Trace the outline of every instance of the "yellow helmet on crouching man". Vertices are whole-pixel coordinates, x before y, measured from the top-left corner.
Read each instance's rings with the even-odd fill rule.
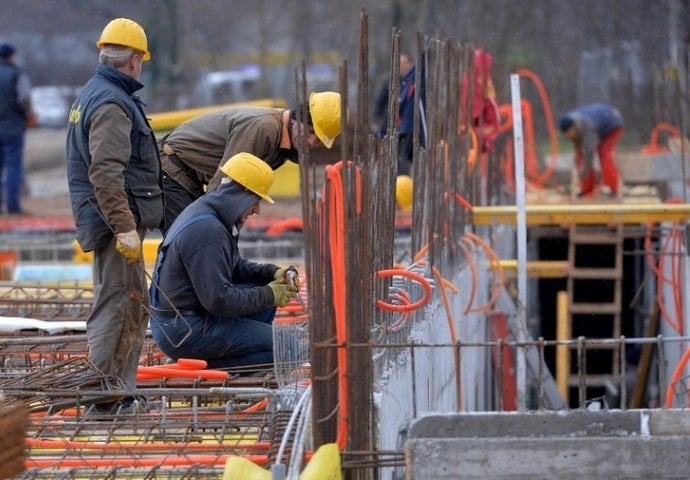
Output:
[[[259,158],[247,152],[241,152],[228,159],[219,169],[228,177],[265,200],[270,203],[275,203],[268,193],[272,185],[274,177],[274,172],[268,164]]]
[[[151,56],[148,50],[147,38],[144,29],[136,22],[127,18],[117,18],[110,21],[104,28],[96,45],[100,48],[107,44],[128,47],[139,51],[143,53],[143,61],[149,61]]]

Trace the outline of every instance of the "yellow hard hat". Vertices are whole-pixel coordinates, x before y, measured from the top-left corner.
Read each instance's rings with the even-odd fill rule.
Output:
[[[310,94],[309,101],[309,109],[315,133],[319,139],[327,148],[331,148],[335,139],[341,132],[341,98],[339,93],[327,91],[325,92],[315,92]]]
[[[413,201],[413,181],[411,177],[407,175],[398,175],[396,181],[396,201],[399,207],[405,212],[411,212]]]
[[[220,168],[223,173],[234,181],[238,183],[270,203],[276,203],[268,194],[273,182],[274,172],[268,164],[259,158],[247,152],[241,152],[236,154],[226,161]]]
[[[147,38],[144,29],[136,22],[127,18],[117,18],[110,21],[103,30],[101,36],[96,45],[100,48],[107,44],[129,47],[137,50],[143,52],[143,61],[149,61],[151,56],[148,50]]]

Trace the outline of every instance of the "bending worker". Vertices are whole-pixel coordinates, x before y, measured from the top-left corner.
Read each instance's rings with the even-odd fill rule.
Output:
[[[154,340],[165,354],[175,360],[181,357],[207,360],[209,368],[224,368],[250,365],[273,364],[272,322],[278,306],[285,306],[299,290],[299,281],[289,283],[287,272],[295,268],[255,263],[240,256],[238,248],[239,233],[248,216],[260,213],[260,201],[274,202],[268,195],[275,174],[268,164],[251,154],[242,151],[232,157],[219,168],[225,177],[218,188],[201,197],[184,210],[172,225],[159,249],[150,291],[151,305],[151,328]]]
[[[580,185],[580,191],[578,196],[587,196],[595,193],[596,179],[593,164],[594,151],[598,153],[603,183],[609,187],[612,196],[617,196],[619,188],[619,172],[613,154],[616,145],[623,131],[623,119],[619,111],[607,104],[601,103],[592,103],[566,113],[559,119],[559,128],[564,135],[574,143],[576,154],[575,158]]]
[[[217,187],[223,175],[219,169],[219,159],[227,159],[240,152],[250,153],[262,159],[275,171],[288,160],[297,162],[298,154],[296,147],[300,145],[299,132],[305,132],[307,148],[312,148],[321,143],[330,148],[341,131],[341,96],[335,92],[318,92],[310,95],[308,104],[298,109],[287,110],[264,107],[233,107],[212,112],[193,118],[181,124],[160,141],[161,162],[164,173],[164,188],[166,195],[166,219],[164,233],[184,208],[202,195],[206,191]],[[301,129],[295,124],[306,119]]]

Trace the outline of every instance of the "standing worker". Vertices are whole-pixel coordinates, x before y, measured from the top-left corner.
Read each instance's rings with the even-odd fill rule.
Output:
[[[94,302],[87,324],[89,360],[106,375],[117,376],[128,390],[136,388],[136,372],[147,325],[148,295],[141,245],[146,229],[160,228],[163,218],[163,203],[161,171],[156,142],[140,100],[134,93],[144,87],[139,81],[144,62],[150,59],[145,32],[139,24],[127,18],[116,18],[106,25],[96,45],[100,48],[99,63],[94,76],[85,84],[70,111],[66,143],[68,182],[78,241],[84,251],[93,251]],[[130,413],[145,410],[143,399],[129,397],[107,404],[95,405],[98,412],[105,413]]]
[[[413,157],[414,136],[413,138],[414,124],[415,82],[416,69],[412,58],[407,53],[400,53],[400,79],[399,106],[396,126],[398,130],[399,157],[398,162],[398,175],[410,175]],[[381,136],[386,134],[388,130],[387,120],[388,116],[389,90],[387,83],[378,95],[374,111],[374,120],[381,125],[378,132]],[[424,129],[420,128],[420,144],[424,147]],[[423,105],[424,94],[423,83],[419,93]]]
[[[4,181],[0,190],[0,201],[5,195],[6,213],[11,214],[21,214],[21,192],[24,180],[23,167],[23,152],[26,126],[34,122],[34,116],[31,104],[31,86],[29,78],[15,63],[16,55],[16,47],[10,43],[3,43],[0,47],[0,177],[4,176]]]
[[[298,109],[287,110],[264,107],[233,107],[211,112],[188,120],[160,140],[161,161],[164,174],[164,187],[166,195],[165,232],[184,208],[202,195],[206,189],[211,190],[218,186],[223,175],[219,168],[219,159],[227,159],[240,152],[250,153],[264,160],[274,171],[288,160],[296,162],[298,155],[296,147],[300,145],[298,122],[304,122],[301,131],[306,134],[307,148],[312,148],[322,143],[329,149],[341,131],[341,97],[337,92],[317,92],[310,95],[308,104]]]
[[[580,191],[578,196],[590,196],[595,192],[596,180],[593,164],[594,151],[598,153],[603,183],[609,187],[612,196],[618,196],[620,176],[613,154],[616,145],[623,132],[623,119],[619,111],[606,103],[592,103],[573,110],[563,115],[559,121],[559,130],[574,143],[576,154],[575,160],[580,184]]]
[[[183,211],[172,225],[159,249],[150,291],[151,303],[151,327],[153,338],[164,353],[173,359],[190,358],[206,360],[210,368],[225,368],[252,365],[273,364],[272,322],[278,306],[285,306],[299,290],[299,281],[290,284],[287,272],[295,268],[253,262],[241,257],[238,247],[240,230],[248,217],[260,213],[260,200],[274,203],[268,194],[275,174],[268,164],[251,154],[241,151],[226,161],[219,170],[225,175],[219,187],[199,198]]]

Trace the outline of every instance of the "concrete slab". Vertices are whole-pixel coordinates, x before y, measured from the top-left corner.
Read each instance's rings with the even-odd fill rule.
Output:
[[[443,479],[604,479],[673,479],[688,478],[687,469],[690,453],[687,447],[690,436],[690,410],[625,410],[589,411],[577,410],[558,412],[432,414],[413,420],[407,428],[405,445],[406,463],[406,478]]]

